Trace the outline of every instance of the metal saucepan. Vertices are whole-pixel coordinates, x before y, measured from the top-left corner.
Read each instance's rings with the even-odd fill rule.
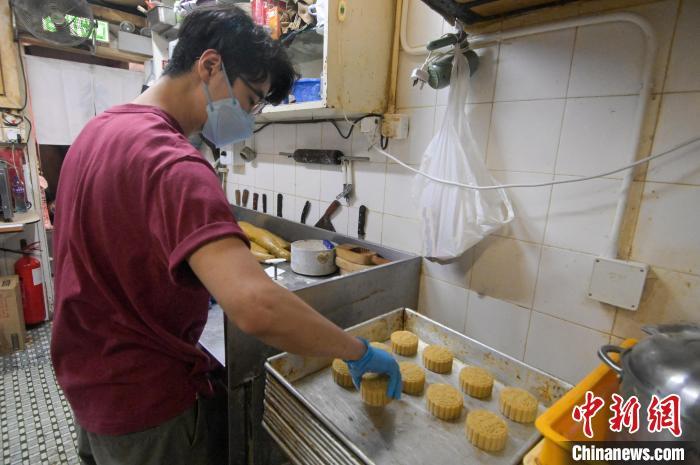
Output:
[[[323,276],[331,274],[337,271],[337,267],[335,263],[335,245],[329,241],[325,240],[302,240],[291,243],[291,267],[294,272],[299,274],[311,276]]]
[[[626,400],[632,396],[637,396],[641,404],[639,411],[640,415],[640,430],[632,436],[628,433],[619,434],[615,438],[642,441],[688,441],[697,443],[697,450],[700,451],[700,327],[693,325],[663,325],[642,328],[650,336],[628,349],[613,345],[606,345],[600,348],[598,356],[622,378],[618,394]],[[650,433],[647,429],[647,409],[654,394],[661,399],[670,394],[676,394],[681,398],[680,411],[682,434],[678,439],[666,428],[661,432]],[[620,353],[620,363],[610,358],[609,353]]]

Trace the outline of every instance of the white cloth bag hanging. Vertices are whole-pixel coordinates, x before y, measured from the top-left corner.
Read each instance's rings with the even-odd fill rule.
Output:
[[[512,220],[514,216],[512,205],[503,189],[477,190],[437,182],[417,174],[413,186],[413,193],[418,202],[423,231],[422,255],[427,257],[445,260],[460,256],[484,238]],[[465,105],[469,88],[469,68],[465,56],[459,53],[454,57],[448,103],[442,125],[424,153],[420,170],[436,178],[472,185],[483,186],[496,184],[485,165],[481,154],[473,138],[465,112]]]

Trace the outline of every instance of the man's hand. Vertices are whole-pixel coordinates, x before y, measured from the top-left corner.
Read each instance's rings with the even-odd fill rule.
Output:
[[[398,364],[392,355],[383,350],[370,346],[366,340],[360,338],[366,348],[365,354],[358,360],[345,360],[347,364],[355,385],[359,390],[362,377],[367,372],[375,373],[386,374],[390,377],[387,389],[387,395],[391,398],[400,399],[402,388],[402,380],[400,370]]]

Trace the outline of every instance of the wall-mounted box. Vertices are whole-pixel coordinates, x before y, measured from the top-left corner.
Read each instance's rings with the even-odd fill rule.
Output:
[[[119,30],[118,33],[118,39],[117,48],[122,51],[144,55],[148,56],[152,56],[152,43],[150,37],[139,35]]]
[[[598,301],[633,311],[638,309],[641,299],[648,270],[648,265],[640,263],[608,258],[598,257],[594,262],[588,294],[589,297]]]

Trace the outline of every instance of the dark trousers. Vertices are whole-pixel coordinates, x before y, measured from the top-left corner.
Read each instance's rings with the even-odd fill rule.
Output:
[[[195,406],[176,417],[162,424],[144,431],[115,436],[101,435],[87,432],[76,421],[75,425],[78,435],[78,454],[82,465],[209,465],[207,420],[202,400],[198,400]]]

